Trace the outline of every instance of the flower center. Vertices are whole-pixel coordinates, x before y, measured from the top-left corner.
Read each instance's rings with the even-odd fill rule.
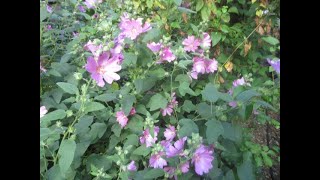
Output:
[[[101,67],[98,67],[97,72],[100,74],[104,74],[106,71],[103,67],[99,66]]]

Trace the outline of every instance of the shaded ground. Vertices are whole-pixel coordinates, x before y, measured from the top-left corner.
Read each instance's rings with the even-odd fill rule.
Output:
[[[280,129],[276,129],[274,126],[265,124],[263,125],[256,123],[255,122],[255,127],[253,133],[254,137],[254,141],[262,145],[266,145],[270,147],[277,145],[280,149]],[[275,159],[274,158],[274,163],[272,167],[270,168],[263,168],[262,172],[262,176],[259,178],[262,180],[279,180],[280,178],[280,163]],[[279,115],[270,113],[269,116],[279,121]]]

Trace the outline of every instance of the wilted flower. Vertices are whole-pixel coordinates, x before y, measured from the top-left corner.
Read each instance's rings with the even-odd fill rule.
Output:
[[[203,38],[201,42],[201,46],[204,48],[207,48],[211,46],[211,39],[209,34],[205,32],[204,34],[203,32]]]
[[[43,67],[41,61],[40,63],[40,71],[46,72],[47,70]]]
[[[102,45],[100,44],[101,45],[96,45],[90,40],[84,45],[84,49],[89,51],[96,57],[98,57],[99,56],[101,51],[100,50],[102,49]]]
[[[104,52],[106,53],[102,53],[98,58],[97,62],[92,56],[88,57],[86,66],[85,66],[87,71],[91,73],[91,77],[96,81],[98,86],[103,87],[105,84],[104,80],[109,84],[110,84],[115,80],[119,80],[120,76],[115,72],[117,72],[121,70],[121,66],[118,64],[118,60],[113,58],[110,58],[110,53],[108,52]]]
[[[164,152],[159,152],[155,154],[154,154],[150,157],[149,164],[150,167],[157,168],[162,168],[167,165],[167,164],[166,160],[161,157],[164,155]]]
[[[46,8],[49,13],[52,13],[53,11],[51,6],[47,5]]]
[[[236,87],[240,85],[245,85],[246,83],[243,77],[234,81],[233,82],[233,87]]]
[[[214,161],[213,153],[213,149],[210,148],[201,144],[197,149],[193,155],[192,160],[192,164],[193,162],[195,166],[195,170],[198,175],[203,175],[203,173],[208,173],[211,168],[213,167],[212,164],[213,159]]]
[[[133,115],[136,114],[136,111],[134,107],[132,107],[130,111],[129,115]]]
[[[180,169],[182,173],[187,173],[189,170],[189,161],[184,162],[186,163],[181,164]]]
[[[171,115],[173,111],[173,107],[170,103],[168,106],[167,104],[167,107],[163,109],[161,107],[160,111],[162,114],[162,116],[166,116],[167,115],[171,116]]]
[[[85,0],[84,4],[86,5],[88,9],[92,9],[96,8],[97,5],[103,2],[101,1],[103,0]]]
[[[176,168],[174,167],[164,167],[163,169],[167,174],[168,172],[169,178],[170,178],[174,177],[175,180],[177,180],[177,175],[176,177],[175,172]]]
[[[85,8],[81,5],[78,6],[79,11],[84,13],[85,12],[86,12]]]
[[[159,52],[161,48],[162,44],[161,43],[157,43],[153,42],[152,43],[148,43],[147,46],[151,51],[155,52]]]
[[[125,127],[128,121],[128,119],[125,115],[123,111],[119,111],[116,113],[116,117],[118,122],[121,126],[121,128]]]

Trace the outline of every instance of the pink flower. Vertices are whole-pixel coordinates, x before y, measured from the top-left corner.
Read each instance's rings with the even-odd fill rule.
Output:
[[[136,171],[137,169],[137,167],[135,165],[135,161],[132,160],[127,166],[127,169],[130,171]]]
[[[148,147],[149,147],[153,145],[157,140],[157,136],[159,132],[159,128],[160,127],[156,126],[154,128],[154,136],[153,138],[149,131],[149,129],[147,129],[143,131],[143,135],[140,138],[140,143],[143,144],[145,143],[147,148]]]
[[[213,73],[218,70],[218,63],[214,58],[211,60],[207,60],[206,63],[206,73]]]
[[[101,1],[103,0],[85,0],[84,4],[86,5],[88,9],[92,9],[96,8],[97,5],[103,2]]]
[[[47,5],[46,8],[49,13],[52,13],[53,11],[51,6]]]
[[[40,118],[42,118],[48,111],[45,106],[41,106],[40,109]]]
[[[121,128],[125,127],[128,121],[128,119],[125,115],[123,111],[119,111],[116,113],[116,117],[118,122],[121,126]]]
[[[237,102],[235,101],[231,101],[230,103],[229,101],[229,106],[233,107],[234,109],[237,105]]]
[[[184,162],[186,163],[181,164],[180,169],[182,173],[187,173],[189,170],[189,161]]]
[[[166,160],[161,157],[165,154],[162,152],[160,152],[151,156],[149,162],[149,166],[155,168],[162,168],[167,165],[167,164]]]
[[[131,19],[130,21],[128,14],[125,13],[121,18],[121,22],[119,23],[119,27],[121,31],[125,36],[126,37],[131,39],[132,40],[136,39],[140,34],[146,32],[150,30],[151,28],[150,24],[147,21],[142,27],[142,18],[135,19]]]
[[[155,52],[159,52],[161,48],[162,44],[161,43],[157,43],[153,42],[152,43],[148,43],[147,46],[151,51]]]
[[[134,107],[132,107],[130,111],[129,115],[133,115],[136,114],[136,111]]]
[[[234,81],[233,82],[233,87],[236,87],[240,85],[245,85],[246,83],[243,77]]]
[[[75,37],[79,37],[79,33],[77,32],[72,32],[73,36]]]
[[[46,31],[52,30],[52,26],[51,25],[47,25],[46,27]]]
[[[176,57],[172,52],[170,48],[171,47],[164,47],[162,50],[162,52],[160,52],[160,61],[163,62],[161,61],[166,61],[170,62],[174,61]]]
[[[83,12],[87,12],[86,11],[82,5],[79,5],[78,7],[79,11],[85,13]]]
[[[47,70],[43,67],[41,61],[40,63],[40,71],[46,72]]]
[[[192,71],[195,72],[203,74],[205,74],[206,70],[206,65],[207,65],[204,59],[199,57],[194,57],[193,60],[193,67]]]
[[[185,39],[182,43],[184,45],[184,49],[185,51],[189,51],[190,53],[190,51],[195,52],[197,49],[199,45],[200,47],[200,40],[195,38],[195,36],[187,36],[189,37]]]
[[[203,34],[203,38],[201,42],[201,46],[204,48],[210,47],[211,45],[211,39],[209,34],[205,32]]]
[[[171,114],[173,111],[173,107],[170,103],[168,106],[167,104],[167,107],[163,109],[161,107],[160,111],[162,114],[162,116],[166,116],[167,115],[171,116]]]
[[[168,158],[173,157],[177,155],[183,156],[184,155],[183,152],[185,142],[187,139],[187,137],[184,137],[178,140],[174,143],[174,146],[171,145],[166,148],[165,148],[166,150],[166,154]]]
[[[121,70],[121,66],[118,64],[118,60],[113,58],[110,58],[110,53],[108,52],[104,52],[106,53],[102,53],[98,58],[97,62],[92,56],[88,57],[86,66],[85,66],[87,71],[91,73],[91,77],[96,81],[98,86],[103,87],[105,84],[104,80],[109,84],[110,84],[115,80],[119,80],[120,76],[115,72],[117,72]]]
[[[193,162],[195,166],[195,170],[198,175],[203,175],[203,173],[208,173],[211,168],[213,168],[212,163],[212,162],[214,159],[213,154],[213,147],[212,149],[208,147],[201,144],[198,148],[193,155],[192,160],[192,164]]]
[[[99,50],[102,48],[102,45],[95,45],[90,39],[89,42],[88,42],[84,45],[84,49],[90,51],[91,51],[92,54],[96,57],[100,55],[98,51]]]
[[[176,99],[175,93],[174,91],[171,95],[171,102],[170,102],[173,107],[176,107],[178,105],[178,101]]]
[[[174,167],[164,167],[163,169],[167,174],[168,172],[169,178],[175,177],[173,178],[176,180],[177,180],[177,175],[175,175],[175,172],[176,168]]]
[[[175,138],[176,134],[176,131],[174,126],[169,125],[168,129],[167,127],[164,133],[164,135],[167,141],[171,141]]]

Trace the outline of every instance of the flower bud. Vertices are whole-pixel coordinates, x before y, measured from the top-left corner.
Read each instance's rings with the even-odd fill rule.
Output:
[[[67,117],[71,117],[73,114],[72,110],[67,110],[66,113]]]

